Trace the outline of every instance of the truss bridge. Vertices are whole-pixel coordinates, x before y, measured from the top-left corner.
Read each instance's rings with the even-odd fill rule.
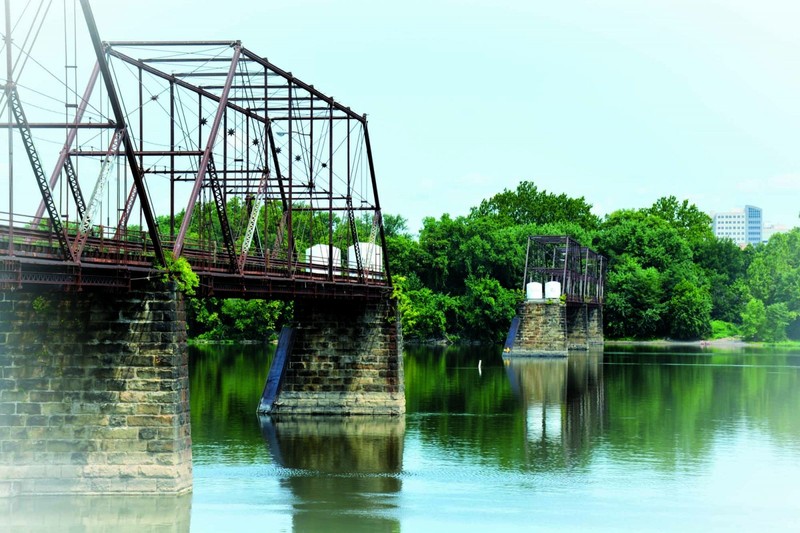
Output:
[[[376,298],[385,295],[391,283],[367,119],[236,40],[178,41],[103,41],[87,2],[64,2],[75,6],[63,22],[49,2],[31,2],[19,13],[6,13],[3,57],[7,65],[0,117],[0,185],[0,290],[42,286],[76,289],[92,287],[127,290],[135,281],[157,275],[157,266],[184,257],[201,279],[199,296]],[[63,34],[63,50],[53,51],[43,37]]]

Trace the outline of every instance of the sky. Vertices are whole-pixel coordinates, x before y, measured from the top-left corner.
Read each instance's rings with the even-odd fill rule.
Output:
[[[558,0],[409,0],[402,2],[310,0],[273,1],[259,0],[144,0],[117,2],[93,0],[92,5],[103,40],[241,39],[244,45],[360,113],[367,113],[383,212],[405,216],[412,232],[418,231],[425,216],[464,215],[480,201],[528,179],[547,192],[585,198],[599,216],[618,209],[646,207],[668,194],[688,200],[707,212],[726,211],[749,204],[763,208],[765,222],[798,226],[800,179],[800,73],[800,2],[785,0]]]

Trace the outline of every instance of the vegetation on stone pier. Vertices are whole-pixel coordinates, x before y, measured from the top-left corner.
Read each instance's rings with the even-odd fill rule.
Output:
[[[746,340],[777,342],[800,337],[800,229],[773,236],[768,243],[743,249],[729,241],[714,238],[709,217],[687,201],[671,197],[660,198],[649,208],[617,210],[602,219],[591,213],[592,206],[585,199],[552,194],[525,180],[514,190],[504,190],[473,208],[467,216],[425,218],[418,236],[411,236],[401,215],[384,215],[389,259],[402,318],[404,336],[408,340],[431,340],[499,342],[503,339],[520,298],[527,236],[536,234],[569,235],[610,259],[606,281],[605,332],[608,338],[640,339],[667,338],[679,340],[741,336]],[[277,302],[208,299],[189,302],[190,336],[216,340],[261,339],[270,337],[291,314],[291,305]]]

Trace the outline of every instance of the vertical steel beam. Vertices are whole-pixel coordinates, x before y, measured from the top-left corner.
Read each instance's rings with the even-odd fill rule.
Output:
[[[62,171],[68,163],[69,154],[78,132],[78,127],[69,128],[65,142],[50,178],[49,184],[52,191],[55,187]],[[96,84],[100,69],[99,63],[95,63],[89,81],[78,105],[74,119],[72,123],[76,125],[81,122],[94,88]],[[41,201],[33,219],[32,226],[37,227],[43,215],[45,208],[44,201]],[[79,206],[79,217],[83,216]],[[76,204],[79,202],[76,197]]]
[[[333,281],[333,190],[333,158],[334,148],[333,131],[334,127],[333,114],[333,100],[331,99],[329,103],[329,151],[327,164],[329,172],[328,180],[329,192],[328,198],[329,202],[328,209],[328,231],[329,253],[329,264],[328,279]]]
[[[170,156],[170,240],[174,241],[175,237],[175,149],[175,84],[170,80],[170,151],[172,152]]]
[[[288,83],[288,115],[289,119],[288,124],[289,150],[288,159],[289,163],[288,170],[288,199],[287,222],[287,273],[292,279],[294,276],[292,261],[294,254],[294,246],[293,223],[292,217],[293,211],[293,113],[293,84],[291,78]]]
[[[228,98],[240,55],[241,43],[238,41],[233,44],[234,53],[226,79],[225,86],[222,92],[215,117],[210,129],[206,146],[202,156],[197,175],[193,187],[173,250],[173,254],[176,258],[180,256],[184,245],[184,241],[195,205],[207,171],[212,152],[228,100]]]
[[[526,291],[527,285],[529,281],[527,276],[529,260],[530,248],[532,238],[533,237],[529,236],[527,241],[525,261],[524,271],[523,278],[523,288],[522,286],[523,291]]]
[[[392,285],[391,276],[389,265],[386,240],[379,198],[373,158],[367,124],[366,114],[363,119],[364,139],[366,146],[367,155],[375,206],[375,213],[378,220],[382,251],[382,256],[387,281],[390,286]]]
[[[103,43],[101,41],[94,17],[88,0],[80,0],[81,5],[106,88],[109,100],[116,122],[116,128],[122,132],[122,139],[128,164],[131,169],[145,219],[154,249],[156,261],[161,265],[165,265],[166,261],[154,213],[147,192],[142,171],[137,161],[135,150],[126,125],[125,116],[110,71],[107,61]]]
[[[10,0],[5,0],[5,43],[7,68],[5,93],[8,112],[8,167],[9,189],[8,193],[9,203],[9,221],[8,228],[9,238],[8,251],[9,255],[14,255],[14,207],[13,200],[14,196],[13,191],[14,178],[13,173],[13,149],[14,145],[13,138],[13,119],[11,99],[12,93],[14,87],[12,57],[12,44],[10,10]]]

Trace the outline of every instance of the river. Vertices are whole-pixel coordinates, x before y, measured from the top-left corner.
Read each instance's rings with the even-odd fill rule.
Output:
[[[407,348],[405,356],[407,415],[396,419],[305,419],[273,421],[254,415],[274,348],[259,346],[192,347],[190,367],[194,476],[194,494],[175,498],[18,498],[5,512],[31,515],[31,530],[67,530],[90,531],[324,531],[328,532],[471,531],[797,531],[800,516],[800,352],[761,348],[677,348],[607,347],[604,353],[576,353],[561,359],[503,359],[499,348]]]

